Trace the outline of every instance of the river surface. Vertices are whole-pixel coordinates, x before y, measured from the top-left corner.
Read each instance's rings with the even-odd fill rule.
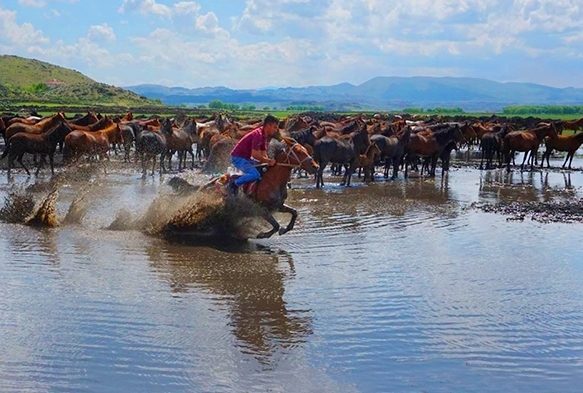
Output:
[[[355,177],[352,188],[344,188],[328,177],[324,190],[315,189],[312,180],[295,179],[287,201],[300,212],[294,231],[270,239],[196,246],[167,240],[135,230],[104,230],[123,211],[144,212],[162,190],[168,190],[168,176],[142,179],[134,169],[120,170],[100,177],[91,192],[92,204],[78,224],[39,229],[19,224],[0,223],[0,392],[497,392],[580,392],[583,385],[583,224],[541,223],[529,220],[511,221],[507,216],[471,209],[472,202],[540,201],[583,198],[582,160],[577,156],[571,172],[557,170],[526,172],[483,171],[456,165],[444,179],[415,178],[364,185]],[[63,217],[75,194],[74,185],[64,184],[58,192],[57,215]],[[0,173],[0,199],[13,187],[24,187],[36,181],[17,173],[10,183]]]

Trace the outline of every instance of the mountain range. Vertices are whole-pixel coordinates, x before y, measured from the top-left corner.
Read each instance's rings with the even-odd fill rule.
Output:
[[[558,88],[536,84],[512,82],[503,83],[479,78],[453,77],[420,77],[377,77],[358,85],[346,83],[328,86],[291,87],[237,90],[224,87],[208,87],[198,88],[170,87],[152,84],[146,84],[123,87],[126,89],[148,98],[161,100],[163,104],[194,106],[208,103],[214,100],[219,100],[224,103],[245,104],[252,104],[259,108],[266,106],[284,108],[291,105],[315,105],[322,106],[327,110],[398,110],[406,108],[461,108],[467,111],[499,111],[508,106],[521,105],[583,105],[583,88]]]

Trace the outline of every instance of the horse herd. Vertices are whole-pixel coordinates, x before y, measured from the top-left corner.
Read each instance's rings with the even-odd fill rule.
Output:
[[[435,176],[437,165],[440,160],[442,175],[448,171],[451,152],[462,147],[477,148],[481,150],[480,168],[505,167],[510,170],[516,152],[525,152],[521,168],[530,162],[531,168],[538,163],[537,151],[543,143],[546,147],[540,163],[541,168],[554,150],[568,153],[563,165],[570,169],[574,153],[583,144],[583,133],[576,133],[583,125],[583,118],[571,121],[538,121],[519,119],[485,119],[446,121],[437,117],[417,119],[409,116],[389,115],[344,115],[310,113],[291,116],[280,122],[280,136],[295,140],[306,148],[319,166],[315,176],[316,188],[324,187],[324,171],[330,165],[333,174],[342,175],[342,184],[349,186],[354,173],[364,171],[363,181],[373,181],[376,166],[384,166],[383,174],[385,178],[397,178],[400,170],[406,178],[410,168]],[[111,154],[122,154],[124,162],[132,163],[139,162],[144,178],[149,168],[154,175],[157,165],[160,174],[172,170],[173,157],[176,157],[178,171],[201,165],[204,171],[215,173],[225,171],[230,164],[229,153],[238,139],[261,124],[261,119],[236,119],[222,112],[205,118],[178,116],[171,118],[156,116],[135,118],[131,112],[116,116],[103,116],[91,111],[69,119],[62,111],[47,117],[32,116],[26,117],[9,114],[0,116],[0,133],[4,136],[5,148],[1,158],[8,157],[7,170],[9,177],[16,160],[30,176],[29,171],[22,158],[26,154],[34,155],[38,173],[48,159],[53,175],[55,154],[62,154],[63,163],[71,164],[83,159],[102,162],[109,159]],[[563,135],[563,130],[569,129],[576,132]]]

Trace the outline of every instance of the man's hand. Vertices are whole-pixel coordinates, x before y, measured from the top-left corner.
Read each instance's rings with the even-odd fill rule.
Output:
[[[268,163],[268,164],[270,167],[275,165],[276,164],[276,160],[274,159],[270,159]]]

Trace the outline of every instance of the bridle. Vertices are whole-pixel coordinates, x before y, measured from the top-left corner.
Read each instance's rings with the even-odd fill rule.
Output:
[[[286,155],[284,162],[276,162],[276,165],[280,166],[296,168],[301,167],[304,162],[308,160],[312,160],[312,158],[309,154],[302,160],[300,160],[293,148],[297,145],[302,146],[297,142],[287,149],[283,151]],[[295,164],[292,164],[290,158],[290,157],[294,159],[294,160],[299,163]]]

